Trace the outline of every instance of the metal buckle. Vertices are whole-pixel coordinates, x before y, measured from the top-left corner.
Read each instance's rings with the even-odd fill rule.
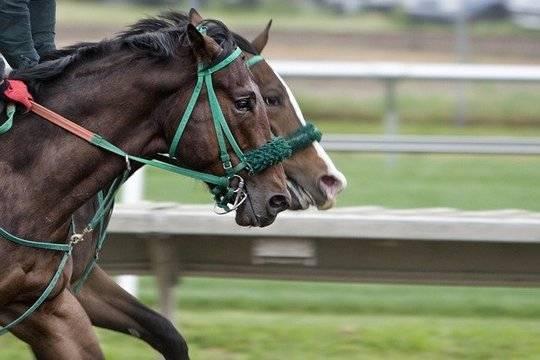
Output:
[[[232,168],[232,162],[229,160],[225,162],[223,162],[223,168],[226,170],[228,170]]]
[[[233,176],[229,178],[229,186],[233,179],[238,179],[238,184],[235,190],[233,191],[236,195],[233,203],[227,204],[227,209],[218,208],[216,204],[214,204],[214,212],[219,215],[223,215],[236,210],[240,206],[245,202],[248,196],[247,192],[245,190],[245,181],[241,176],[237,175],[233,175]]]

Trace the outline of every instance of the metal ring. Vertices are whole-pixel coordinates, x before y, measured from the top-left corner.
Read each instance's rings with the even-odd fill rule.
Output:
[[[129,156],[127,153],[125,156],[125,159],[127,171],[131,172],[131,170],[132,170],[130,161]]]

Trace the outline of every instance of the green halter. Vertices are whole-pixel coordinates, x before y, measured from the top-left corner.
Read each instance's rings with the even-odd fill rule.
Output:
[[[260,55],[253,55],[252,57],[247,60],[245,62],[248,67],[250,67],[264,60],[264,57]]]

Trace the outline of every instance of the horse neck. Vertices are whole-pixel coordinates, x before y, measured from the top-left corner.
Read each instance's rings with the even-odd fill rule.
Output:
[[[51,241],[65,241],[71,214],[122,173],[126,167],[125,159],[106,152],[70,134],[33,114],[18,117],[12,131],[0,140],[0,153],[5,154],[0,161],[0,215],[0,226],[21,237]],[[102,136],[131,154],[143,156],[165,151],[166,147],[156,121],[148,121],[152,116],[154,104],[161,94],[151,88],[140,89],[137,76],[124,71],[124,75],[101,79],[98,87],[92,78],[75,81],[69,77],[64,77],[47,87],[47,94],[37,99],[44,105]],[[96,88],[108,90],[105,94]]]

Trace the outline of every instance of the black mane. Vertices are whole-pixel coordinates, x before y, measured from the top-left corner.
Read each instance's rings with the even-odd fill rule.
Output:
[[[33,88],[37,83],[53,79],[61,74],[71,65],[122,49],[130,49],[135,56],[152,58],[158,61],[169,60],[176,54],[175,49],[180,45],[187,46],[186,28],[190,20],[186,14],[179,12],[168,12],[161,15],[140,20],[115,36],[111,39],[107,39],[97,42],[81,42],[50,53],[44,56],[39,64],[31,68],[12,71],[10,78],[26,81]],[[224,50],[216,62],[229,55],[236,47],[236,43],[232,34],[224,24],[217,20],[206,20],[202,23],[207,29],[207,35],[213,38]]]

